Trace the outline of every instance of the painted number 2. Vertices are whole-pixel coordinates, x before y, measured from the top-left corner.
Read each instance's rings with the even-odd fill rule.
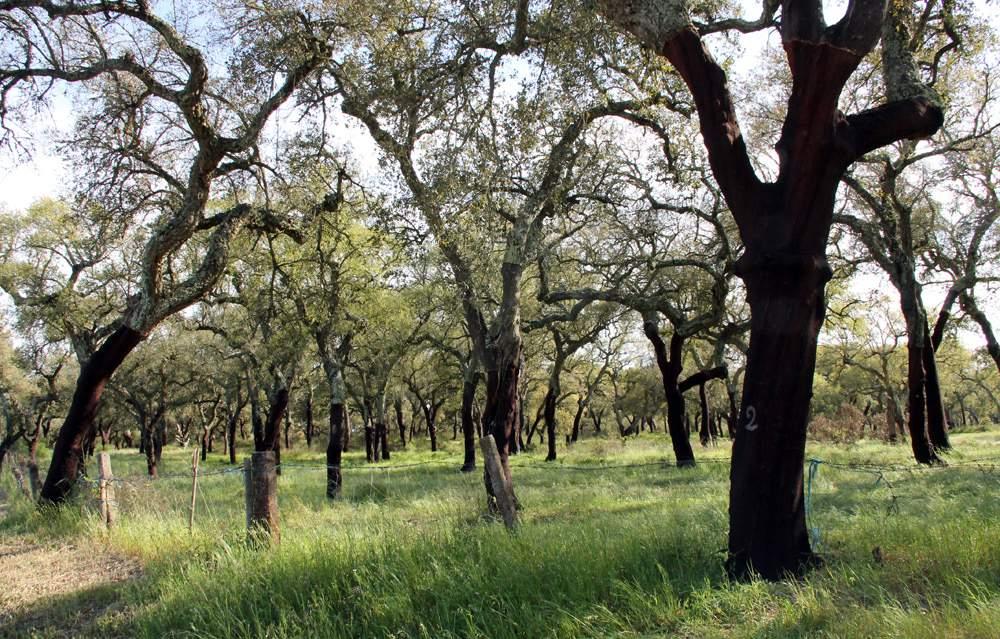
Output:
[[[748,421],[745,426],[745,430],[752,432],[756,430],[760,426],[756,421],[756,409],[752,406],[748,406],[745,411],[748,419]]]

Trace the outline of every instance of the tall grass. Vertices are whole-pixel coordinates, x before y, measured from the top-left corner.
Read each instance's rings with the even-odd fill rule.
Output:
[[[101,630],[142,637],[825,637],[996,637],[1000,631],[1000,466],[962,464],[939,470],[895,470],[881,474],[822,464],[812,488],[810,524],[826,563],[803,581],[730,583],[723,574],[728,488],[727,446],[702,452],[698,468],[681,470],[661,463],[669,446],[662,437],[644,435],[639,440],[588,440],[562,453],[562,461],[546,465],[535,452],[514,458],[516,490],[523,507],[521,528],[513,535],[482,516],[482,474],[461,474],[459,450],[395,452],[392,464],[433,463],[396,469],[365,466],[356,453],[348,458],[343,499],[330,503],[324,496],[324,471],[293,466],[321,461],[319,453],[282,453],[287,466],[278,484],[283,538],[280,547],[254,551],[243,543],[242,479],[238,474],[208,475],[202,480],[194,535],[186,530],[190,478],[130,481],[121,487],[121,523],[109,533],[101,529],[92,513],[80,504],[56,514],[38,513],[26,503],[14,503],[0,535],[67,537],[80,543],[105,544],[141,559],[147,576],[121,590],[126,613],[104,621]],[[809,455],[836,463],[859,462],[910,467],[907,449],[863,441],[850,447],[810,446]],[[953,461],[1000,457],[1000,432],[955,434]],[[113,455],[116,475],[140,474],[143,462],[133,451]],[[190,459],[186,451],[170,451],[163,472],[184,472]],[[210,473],[226,467],[220,459],[202,467]]]

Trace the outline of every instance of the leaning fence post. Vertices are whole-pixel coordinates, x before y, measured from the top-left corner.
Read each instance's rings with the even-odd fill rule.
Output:
[[[193,525],[195,514],[197,491],[198,473],[199,455],[199,451],[197,447],[195,447],[192,462],[192,489],[189,516],[189,536],[193,531]]]
[[[487,435],[480,440],[484,459],[485,469],[490,482],[490,486],[506,527],[512,530],[517,526],[517,515],[511,488],[505,478],[499,453],[493,435]]]
[[[115,497],[110,454],[105,452],[98,453],[98,478],[100,505],[99,508],[102,521],[109,530],[112,527],[116,518],[115,507]]]
[[[272,450],[254,452],[251,457],[251,493],[248,530],[252,539],[262,543],[268,541],[273,544],[280,543],[280,526],[277,496],[276,454]]]

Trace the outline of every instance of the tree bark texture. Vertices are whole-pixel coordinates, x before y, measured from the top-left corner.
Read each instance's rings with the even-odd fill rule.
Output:
[[[341,461],[342,457],[344,436],[343,432],[344,426],[345,409],[342,403],[331,402],[329,414],[329,439],[326,454],[327,476],[327,497],[333,499],[339,497],[342,487]]]
[[[685,424],[685,409],[683,395],[679,388],[679,377],[682,370],[682,351],[685,339],[676,333],[671,336],[669,357],[664,342],[660,334],[656,323],[644,321],[643,326],[644,333],[653,347],[661,378],[667,404],[667,427],[678,467],[695,466],[695,459]]]
[[[471,472],[475,470],[476,466],[475,439],[477,430],[473,413],[477,384],[478,386],[479,374],[470,374],[465,376],[463,383],[461,414],[461,425],[463,437],[464,458],[461,472]]]
[[[40,496],[42,503],[62,503],[67,499],[75,485],[84,453],[83,444],[94,428],[94,420],[105,386],[125,358],[143,339],[143,335],[123,325],[109,336],[80,370],[70,409],[57,437],[49,469]]]

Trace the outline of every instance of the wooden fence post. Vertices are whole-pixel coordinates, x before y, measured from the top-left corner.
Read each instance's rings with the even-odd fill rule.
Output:
[[[280,526],[277,496],[277,471],[276,456],[273,450],[254,452],[251,457],[251,475],[252,493],[249,530],[252,540],[258,540],[262,543],[268,541],[273,544],[280,543]]]
[[[189,518],[189,535],[193,533],[193,525],[195,514],[197,491],[199,457],[199,451],[197,447],[195,447],[192,460],[192,488]]]
[[[99,509],[102,521],[108,529],[112,528],[115,522],[116,516],[115,510],[116,505],[110,454],[105,452],[98,453],[98,478],[100,504]]]
[[[252,467],[250,458],[245,458],[243,465],[243,472],[245,500],[246,528],[250,531],[251,523],[252,504],[253,498]]]
[[[493,436],[488,434],[480,440],[481,447],[484,459],[485,468],[492,490],[505,525],[510,531],[517,527],[517,513],[511,488],[504,475],[500,456]]]

